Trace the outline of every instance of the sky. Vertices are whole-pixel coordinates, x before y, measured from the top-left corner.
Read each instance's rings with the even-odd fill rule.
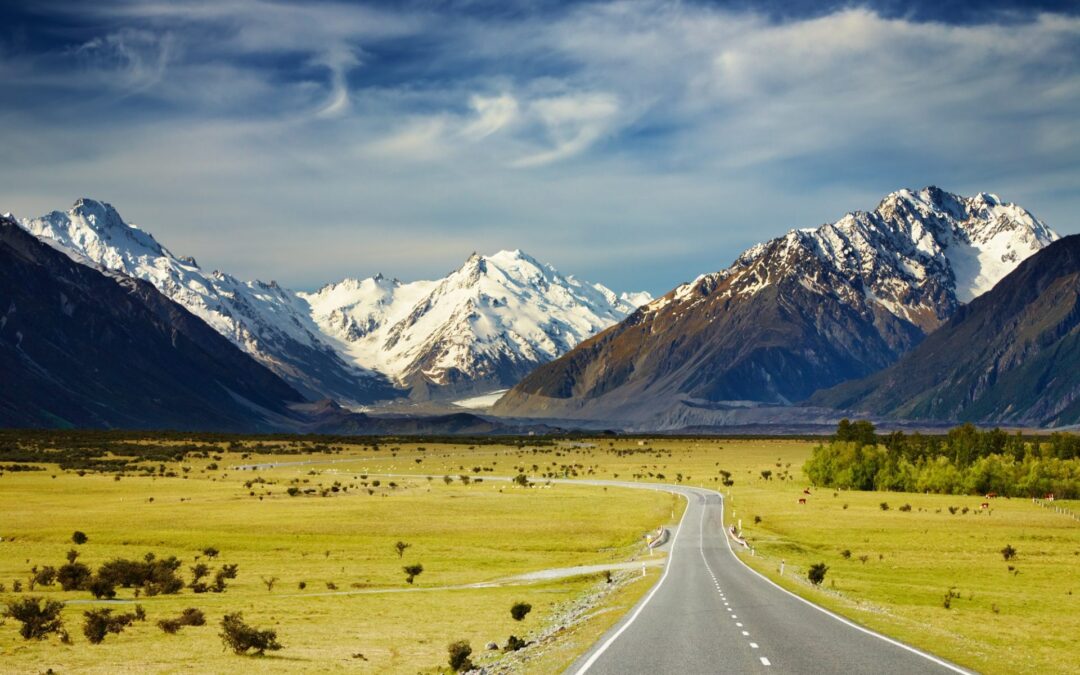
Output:
[[[1024,206],[1062,234],[1080,232],[1080,16],[1077,3],[1025,1],[809,2],[682,2],[407,1],[362,3],[213,0],[0,0],[0,211],[27,218],[69,208],[81,196],[107,201],[178,255],[193,255],[203,267],[308,290],[337,279],[382,273],[408,280],[443,276],[472,253],[519,248],[567,273],[623,291],[646,290],[658,295],[699,274],[726,268],[744,248],[795,228],[816,226],[856,209],[870,210],[891,190],[936,185],[961,195],[987,191]]]

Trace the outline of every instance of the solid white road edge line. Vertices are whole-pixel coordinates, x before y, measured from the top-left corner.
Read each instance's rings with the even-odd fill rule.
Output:
[[[731,554],[743,567],[767,583],[808,606],[842,623],[863,633],[884,641],[939,665],[951,671],[965,675],[972,675],[971,671],[966,670],[943,660],[933,655],[855,623],[784,588],[748,565],[737,555],[725,530],[724,539]],[[721,528],[724,528],[723,520],[724,500],[721,494]]]
[[[584,675],[599,658],[620,636],[626,629],[630,627],[662,586],[671,570],[676,549],[676,544],[690,506],[690,496],[681,492],[672,492],[682,496],[686,499],[687,505],[671,543],[670,551],[663,575],[645,598],[625,623],[594,652],[580,668],[576,671],[576,675]]]

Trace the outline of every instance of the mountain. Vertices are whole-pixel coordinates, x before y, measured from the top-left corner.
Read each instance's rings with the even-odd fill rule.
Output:
[[[205,272],[192,257],[176,257],[140,227],[126,223],[111,205],[84,197],[70,210],[20,222],[26,230],[80,262],[87,262],[149,282],[290,383],[310,400],[332,398],[347,404],[363,404],[410,395],[415,399],[442,398],[508,388],[537,365],[558,357],[588,337],[620,320],[652,297],[642,293],[618,296],[601,285],[581,282],[518,251],[473,257],[443,280],[404,283],[379,276],[362,280],[347,279],[312,293],[299,293],[280,287],[276,282],[244,281],[219,271]]]
[[[889,368],[858,381],[848,382],[813,395],[812,404],[899,418],[922,420],[931,419],[1046,426],[1056,426],[1080,423],[1080,234],[1059,240],[1024,261],[991,290],[958,310],[952,319]]]
[[[0,427],[107,427],[258,431],[271,430],[294,417],[289,406],[303,401],[301,395],[185,309],[167,299],[150,284],[119,274],[102,272],[76,262],[23,231],[13,219],[2,217],[0,223],[0,364],[4,384],[0,388]]]
[[[872,373],[889,365],[952,316],[965,303],[985,291],[1027,257],[1059,237],[1025,209],[985,193],[966,199],[930,186],[920,191],[902,190],[890,194],[871,212],[854,212],[815,229],[796,230],[745,251],[729,269],[699,277],[639,309],[626,320],[582,344],[558,360],[536,369],[497,403],[493,410],[503,415],[649,420],[660,426],[676,423],[708,423],[707,417],[761,404],[784,405],[807,398],[816,390]]]
[[[350,360],[386,374],[400,386],[412,390],[414,398],[455,396],[509,388],[536,367],[562,355],[590,336],[626,317],[640,304],[651,299],[647,294],[619,297],[602,285],[584,283],[515,249],[488,256],[473,254],[461,268],[438,280],[407,283],[379,276],[362,280],[348,279],[299,296],[310,304],[313,318],[325,336],[334,339]]]
[[[392,387],[385,377],[344,360],[320,334],[305,302],[276,283],[246,282],[219,271],[205,272],[193,258],[174,256],[148,233],[124,222],[117,211],[109,204],[85,198],[78,200],[71,210],[20,222],[29,232],[80,261],[86,261],[151,283],[169,298],[179,303],[294,386],[309,399],[331,397],[350,402],[365,402],[394,395]]]

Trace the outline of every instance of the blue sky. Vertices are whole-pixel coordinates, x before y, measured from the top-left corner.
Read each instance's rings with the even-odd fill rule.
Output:
[[[0,4],[0,210],[26,217],[68,207],[81,195],[107,200],[177,253],[246,278],[274,279],[295,289],[378,272],[410,279],[445,274],[472,253],[519,247],[567,272],[623,290],[662,292],[698,274],[725,268],[743,248],[792,228],[815,226],[855,209],[871,209],[890,190],[934,184],[961,194],[987,190],[1024,205],[1062,234],[1080,231],[1080,17],[1073,2],[659,2],[488,2],[298,3],[225,0],[125,1],[36,0]]]

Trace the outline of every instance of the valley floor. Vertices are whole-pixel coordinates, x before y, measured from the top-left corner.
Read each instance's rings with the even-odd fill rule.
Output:
[[[599,439],[558,442],[523,439],[493,444],[439,443],[431,440],[334,447],[328,455],[294,443],[220,446],[207,457],[164,463],[167,478],[155,462],[153,476],[85,474],[61,471],[7,472],[0,476],[0,581],[5,583],[4,601],[16,598],[11,586],[35,565],[60,565],[71,547],[93,568],[109,558],[177,555],[187,569],[207,545],[221,550],[218,562],[239,563],[239,575],[225,593],[139,598],[150,619],[94,646],[80,635],[82,612],[93,603],[88,593],[37,587],[33,594],[72,601],[63,614],[75,644],[21,641],[10,618],[0,629],[0,655],[16,670],[171,671],[196,665],[203,672],[225,672],[254,663],[222,651],[217,624],[225,612],[240,611],[255,626],[275,628],[285,649],[257,660],[259,669],[290,671],[435,672],[446,667],[446,645],[458,639],[470,640],[477,663],[495,664],[499,655],[483,649],[488,640],[503,644],[510,634],[544,641],[515,655],[514,672],[561,672],[649,588],[657,575],[619,572],[609,594],[604,573],[506,584],[515,575],[580,565],[617,565],[642,554],[642,534],[680,517],[682,500],[651,491],[544,483],[547,477],[669,482],[720,489],[728,501],[727,516],[755,550],[743,559],[781,584],[863,624],[982,673],[1068,672],[1075,660],[1074,636],[1080,631],[1080,521],[1023,499],[996,499],[983,511],[984,498],[808,489],[800,469],[815,442],[785,439]],[[189,606],[205,609],[209,624],[166,636],[152,624]],[[805,582],[808,566],[821,562],[829,567],[820,589]],[[511,620],[508,607],[519,600],[535,608],[523,623]],[[530,475],[530,488],[494,480],[493,476]],[[418,562],[425,568],[410,586],[401,567]],[[69,541],[73,530],[86,531],[91,541],[76,548]],[[1000,552],[1008,544],[1018,552],[1007,562]],[[393,545],[400,540],[409,544],[400,559]]]

